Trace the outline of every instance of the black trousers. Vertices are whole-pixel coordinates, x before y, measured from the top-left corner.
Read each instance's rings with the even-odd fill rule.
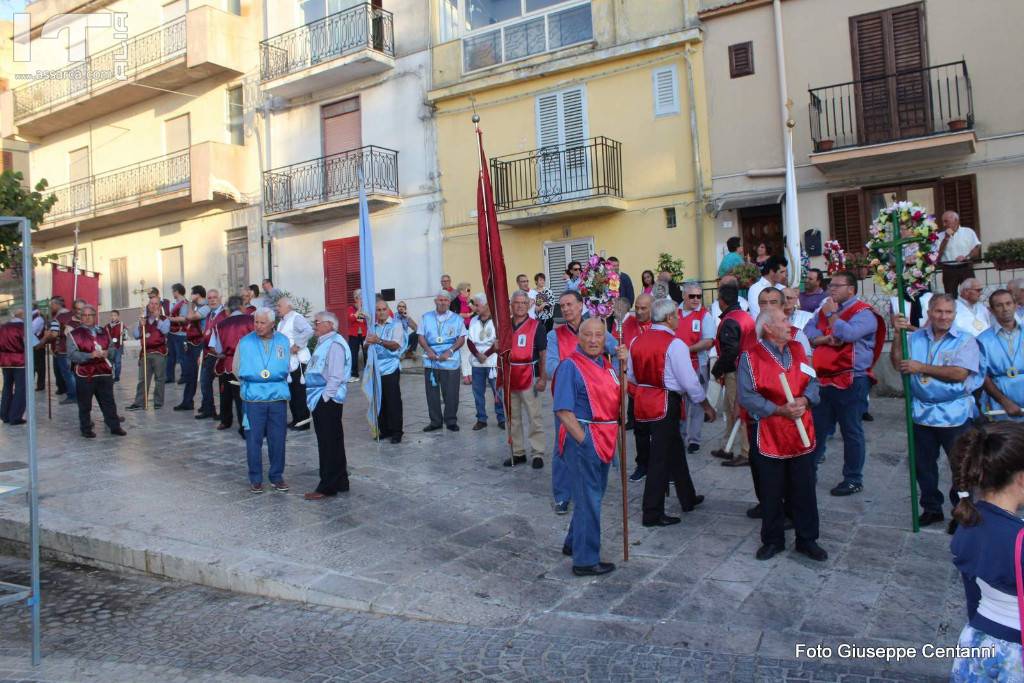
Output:
[[[647,422],[639,422],[635,420],[634,413],[634,403],[632,397],[629,397],[627,411],[628,415],[627,420],[633,424],[633,430],[635,442],[635,463],[637,467],[646,468],[649,461],[651,445],[651,423]]]
[[[381,437],[387,436],[391,437],[402,436],[403,432],[403,408],[400,385],[401,370],[397,370],[390,374],[381,376],[380,380],[381,392],[381,406],[378,418],[379,429]]]
[[[235,376],[229,372],[218,376],[219,381],[220,401],[220,423],[226,427],[231,427],[233,423],[232,410],[232,406],[241,428],[243,420],[243,414],[244,407],[240,393],[240,386],[230,383],[236,380]]]
[[[958,290],[961,283],[966,279],[976,277],[972,266],[969,262],[961,265],[946,264],[942,265],[942,276],[944,292],[955,297],[959,296]]]
[[[655,422],[647,422],[651,430],[651,447],[647,470],[643,499],[643,522],[656,522],[664,513],[664,497],[669,481],[675,481],[678,500],[683,511],[693,510],[696,494],[685,457],[685,447],[679,431],[681,408],[681,395],[669,391],[667,416],[663,419]]]
[[[349,484],[342,418],[343,414],[343,404],[320,400],[315,406],[312,416],[318,446],[320,482],[315,490],[323,495],[334,495],[340,491],[348,491]]]
[[[120,427],[113,390],[114,385],[112,376],[97,376],[90,379],[76,377],[76,394],[79,412],[80,430],[84,432],[91,431],[91,412],[92,402],[94,395],[100,408],[105,423],[109,430],[114,430]]]
[[[785,545],[784,526],[786,518],[791,512],[797,543],[816,541],[819,534],[819,519],[816,498],[814,452],[791,458],[767,458],[758,451],[756,437],[750,440],[749,457],[757,474],[756,485],[763,515],[762,520],[761,540],[763,544]]]
[[[46,363],[46,352],[45,347],[40,347],[33,349],[34,361],[35,386],[37,391],[41,391],[45,389]]]
[[[300,364],[301,366],[291,373],[291,382],[289,386],[290,397],[289,402],[289,406],[292,418],[290,425],[293,425],[310,417],[306,399],[305,385],[301,381],[306,364]]]
[[[355,378],[359,377],[360,362],[359,359],[360,351],[362,351],[364,364],[366,359],[366,353],[362,346],[365,339],[363,335],[357,336],[348,336],[347,339],[349,345],[351,356],[351,376]]]

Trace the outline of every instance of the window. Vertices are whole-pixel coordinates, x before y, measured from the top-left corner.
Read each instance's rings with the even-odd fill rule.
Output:
[[[226,10],[230,13],[241,16],[241,0],[226,0]]]
[[[676,211],[675,207],[664,208],[666,228],[671,229],[677,227],[677,222]]]
[[[228,288],[230,294],[236,293],[249,284],[247,228],[243,227],[226,231],[227,272]],[[225,301],[227,297],[223,297]]]
[[[586,145],[588,136],[587,127],[585,90],[581,87],[545,94],[536,98],[538,197],[539,202],[556,202],[571,199],[588,188],[590,179],[590,160],[588,154],[591,150]]]
[[[730,45],[728,49],[730,73],[730,78],[736,78],[754,74],[754,67],[752,42],[748,42]]]
[[[847,192],[833,193],[828,194],[830,229],[831,239],[837,240],[846,253],[856,253],[863,252],[867,237],[861,202],[862,194],[860,190]]]
[[[244,125],[243,92],[242,85],[227,89],[227,115],[229,143],[237,145],[244,145]]]
[[[960,224],[972,228],[980,238],[981,233],[977,200],[976,178],[974,174],[943,179],[937,183],[936,191],[938,208],[935,212],[937,216],[948,210],[956,211],[960,217]]]
[[[459,27],[459,0],[440,0],[439,16],[440,26],[440,36],[441,42],[447,42],[458,38],[460,34]]]
[[[69,181],[72,183],[85,180],[90,176],[90,160],[88,147],[82,147],[69,152],[68,158],[69,162]]]
[[[653,70],[654,108],[654,113],[656,117],[678,114],[680,109],[678,90],[677,72],[676,65],[666,67]]]
[[[348,306],[352,301],[353,292],[360,287],[359,237],[351,237],[323,242],[323,266],[325,289],[325,308],[338,317],[343,337],[347,333],[348,315]]]
[[[328,156],[361,148],[361,122],[360,101],[358,96],[324,106],[321,110],[323,155]]]
[[[129,290],[127,276],[127,270],[126,257],[110,259],[110,307],[116,309],[120,309],[129,307]]]
[[[546,283],[548,287],[556,297],[560,296],[565,289],[566,277],[565,271],[569,262],[574,261],[585,262],[594,252],[594,244],[592,238],[567,242],[548,243],[544,247],[544,261],[547,278]]]
[[[169,154],[187,149],[190,145],[190,122],[189,115],[186,114],[169,119],[164,122],[165,144],[165,151]]]
[[[591,40],[593,36],[590,2],[575,2],[560,0],[477,0],[458,2],[454,0],[442,0],[441,31],[443,40],[455,38],[460,27],[471,34],[465,37],[463,43],[463,68],[468,72],[523,58]]]
[[[162,249],[160,253],[161,262],[162,285],[160,291],[166,295],[170,293],[174,283],[184,283],[183,260],[183,249],[180,245],[175,247]]]

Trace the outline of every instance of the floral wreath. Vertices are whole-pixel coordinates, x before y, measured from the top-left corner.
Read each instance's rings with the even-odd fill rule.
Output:
[[[846,270],[846,257],[841,245],[838,240],[827,240],[823,246],[823,254],[825,258],[827,266],[827,273],[830,275],[840,271]]]
[[[620,277],[615,263],[607,260],[596,254],[592,254],[582,268],[579,291],[584,301],[584,305],[591,315],[605,318],[613,313],[614,309],[613,300],[619,297]]]
[[[938,262],[939,238],[934,216],[928,214],[925,208],[913,202],[903,201],[893,204],[881,210],[869,228],[871,236],[866,245],[875,282],[888,294],[893,295],[897,290],[897,275],[895,271],[895,256],[891,247],[881,247],[885,243],[890,242],[900,236],[921,238],[920,242],[904,244],[903,249],[904,268],[902,274],[906,296],[911,297],[929,289],[931,278]]]

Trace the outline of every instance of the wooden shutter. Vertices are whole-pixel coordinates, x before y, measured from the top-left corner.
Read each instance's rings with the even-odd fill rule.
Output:
[[[752,42],[748,42],[731,45],[728,48],[730,75],[731,79],[754,74],[754,70]]]
[[[10,151],[3,151],[2,156],[2,171],[14,171],[13,162],[13,153]]]
[[[677,114],[680,110],[676,66],[672,66],[656,69],[653,73],[654,103],[654,113],[656,117]]]
[[[353,97],[322,108],[323,154],[327,156],[360,148],[362,144],[361,137],[361,116],[359,98]]]
[[[341,334],[347,335],[347,324],[348,306],[351,302],[354,290],[359,288],[360,279],[359,260],[359,237],[352,237],[324,242],[323,247],[325,290],[325,308],[338,317]]]
[[[972,228],[980,238],[981,234],[977,199],[976,176],[972,174],[940,180],[937,185],[937,196],[940,206],[939,217],[944,211],[951,210],[955,211],[959,214],[961,225]]]
[[[837,240],[847,253],[859,253],[865,250],[864,246],[867,240],[862,208],[860,191],[850,191],[852,192],[832,193],[828,194],[831,239]]]
[[[927,66],[927,58],[924,29],[924,5],[912,5],[907,7],[890,10],[890,22],[892,34],[893,73],[902,74],[895,77],[894,84],[897,123],[900,139],[928,134],[930,126],[928,83],[927,74],[923,71]]]

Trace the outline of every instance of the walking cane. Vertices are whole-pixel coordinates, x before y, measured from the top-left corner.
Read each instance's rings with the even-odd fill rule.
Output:
[[[143,382],[143,406],[144,410],[148,410],[148,362],[146,348],[146,330],[145,326],[146,320],[145,310],[140,319],[140,334],[142,354],[140,358],[140,363],[142,368]]]
[[[47,395],[47,405],[48,419],[52,420],[52,400],[50,378],[50,367],[51,363],[50,352],[50,347],[48,343],[45,347],[45,376]]]
[[[626,472],[626,447],[625,432],[627,400],[626,369],[624,360],[619,362],[619,378],[620,402],[618,432],[619,464],[622,492],[623,555],[623,561],[628,561],[629,557],[628,524],[628,482]],[[621,317],[616,319],[616,324],[618,336],[618,344],[621,348],[623,327]]]

